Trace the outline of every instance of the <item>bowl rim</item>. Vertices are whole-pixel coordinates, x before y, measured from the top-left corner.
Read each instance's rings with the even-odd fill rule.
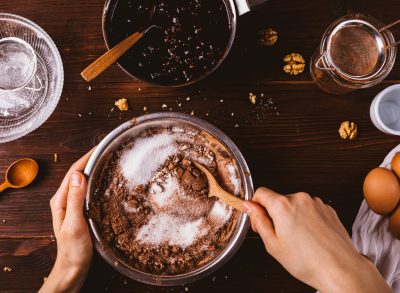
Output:
[[[245,240],[250,225],[249,218],[246,214],[242,214],[239,219],[237,226],[227,244],[223,249],[220,254],[204,265],[194,270],[187,273],[177,275],[169,276],[156,275],[144,272],[133,268],[128,265],[115,254],[112,249],[104,245],[93,219],[89,218],[89,210],[91,185],[93,184],[93,173],[101,156],[114,141],[117,138],[136,126],[151,122],[163,120],[179,120],[206,131],[219,140],[233,156],[237,162],[242,179],[245,193],[244,194],[245,199],[250,200],[253,196],[254,190],[251,175],[246,162],[243,156],[238,148],[228,136],[216,127],[204,120],[187,114],[171,112],[161,112],[157,113],[148,114],[134,118],[122,124],[109,133],[100,143],[96,148],[89,160],[84,172],[88,179],[88,185],[85,203],[85,211],[96,250],[103,258],[108,263],[118,271],[128,277],[146,284],[162,286],[173,286],[182,285],[196,281],[212,273],[228,261],[237,251]]]

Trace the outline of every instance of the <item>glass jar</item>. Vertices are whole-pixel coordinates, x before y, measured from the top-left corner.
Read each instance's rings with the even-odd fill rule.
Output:
[[[320,46],[316,50],[311,59],[310,68],[311,76],[318,86],[324,91],[331,94],[345,94],[357,89],[370,87],[379,83],[389,74],[394,65],[396,56],[396,47],[398,43],[389,29],[400,22],[400,20],[385,26],[383,23],[371,17],[360,14],[350,14],[339,19],[330,25],[323,35]]]

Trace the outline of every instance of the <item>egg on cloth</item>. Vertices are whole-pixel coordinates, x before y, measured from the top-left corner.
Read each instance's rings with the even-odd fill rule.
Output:
[[[392,160],[391,165],[392,170],[397,176],[398,177],[400,178],[400,152],[399,152],[397,153],[396,153]]]
[[[398,180],[394,173],[387,169],[379,167],[374,169],[369,172],[364,181],[363,187],[363,191],[365,199],[370,209],[376,213],[382,215],[387,215],[391,213],[397,206],[400,200],[400,185]]]
[[[393,236],[400,240],[400,208],[399,208],[390,216],[389,223],[389,229]]]

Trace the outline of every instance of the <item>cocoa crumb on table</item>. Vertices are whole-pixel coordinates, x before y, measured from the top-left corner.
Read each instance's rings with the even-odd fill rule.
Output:
[[[129,107],[129,105],[127,100],[128,99],[122,98],[114,102],[115,106],[117,106],[119,110],[125,112],[123,111],[128,111]]]

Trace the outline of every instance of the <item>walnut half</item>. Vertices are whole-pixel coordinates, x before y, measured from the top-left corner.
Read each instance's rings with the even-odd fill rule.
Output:
[[[278,36],[277,32],[274,30],[270,28],[268,28],[258,32],[259,37],[258,44],[261,46],[272,46],[277,42]]]
[[[340,137],[343,139],[344,139],[354,140],[358,133],[358,129],[356,124],[353,122],[347,121],[345,121],[341,123],[339,130]]]
[[[284,72],[289,74],[292,75],[297,75],[303,72],[305,67],[305,60],[300,54],[296,53],[293,53],[286,55],[283,60],[285,64],[283,68]]]

